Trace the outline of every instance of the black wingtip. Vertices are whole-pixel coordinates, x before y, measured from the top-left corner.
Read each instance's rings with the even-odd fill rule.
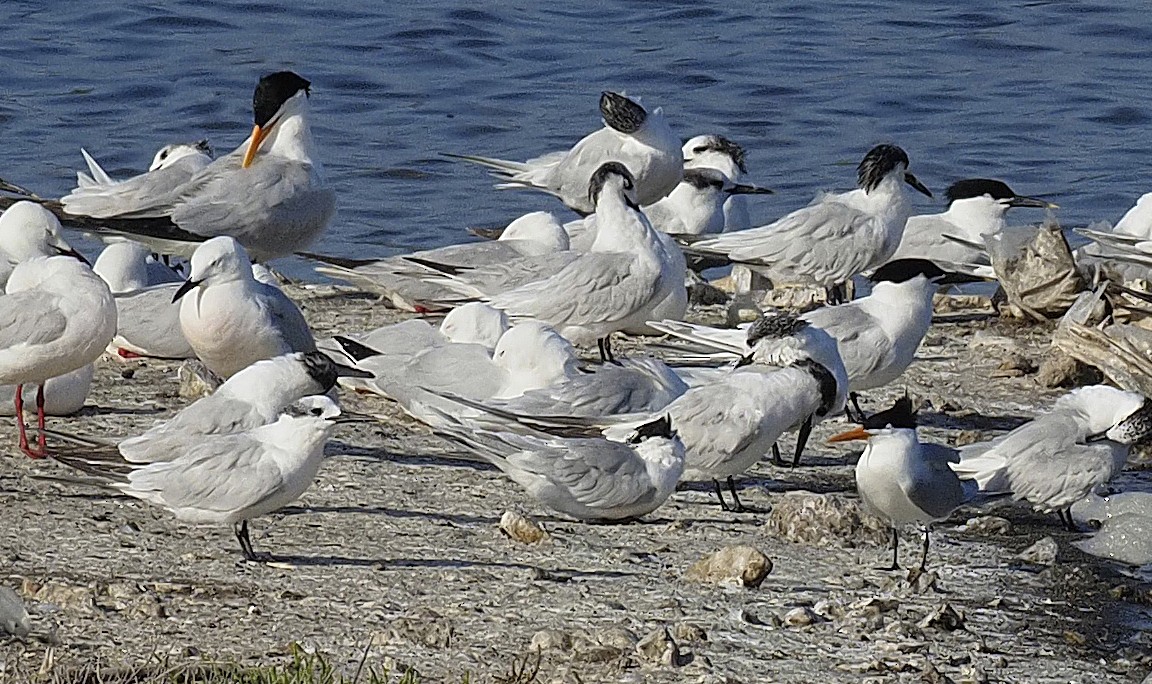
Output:
[[[356,361],[360,361],[372,357],[381,355],[381,352],[365,345],[357,341],[337,334],[333,339],[340,345],[344,352]]]

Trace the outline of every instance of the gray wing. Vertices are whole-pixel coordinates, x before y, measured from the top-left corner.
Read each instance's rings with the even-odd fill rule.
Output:
[[[1041,508],[1058,510],[1085,496],[1094,486],[1108,482],[1114,474],[1114,457],[1112,444],[1106,442],[1082,444],[1083,429],[1074,415],[1061,411],[1055,411],[1037,419],[1007,436],[996,448],[1006,459],[1006,472],[1009,484],[1016,497],[1026,499]]]
[[[467,284],[486,296],[495,296],[530,283],[542,281],[557,274],[581,258],[583,254],[570,251],[566,251],[537,256],[524,257],[501,264],[465,271],[455,276],[456,280]]]
[[[851,384],[856,383],[890,364],[894,353],[891,341],[875,319],[858,307],[850,305],[823,307],[804,314],[801,318],[822,329],[835,339]]]
[[[902,239],[891,259],[906,258],[920,258],[957,263],[989,264],[989,259],[986,251],[968,246],[944,237],[945,234],[965,236],[962,228],[950,222],[933,215],[912,216],[906,224]]]
[[[510,445],[521,450],[505,457],[511,466],[545,479],[567,492],[578,503],[591,508],[602,509],[630,506],[651,501],[656,494],[644,463],[627,445],[602,439],[572,439],[552,438],[542,445],[536,440],[505,432],[499,436],[506,439]]]
[[[145,173],[115,184],[79,187],[60,200],[67,213],[87,215],[98,218],[106,218],[139,212],[152,207],[159,198],[170,197],[204,167],[196,157],[185,157],[174,162],[169,166]]]
[[[177,459],[140,466],[129,474],[127,491],[141,494],[146,498],[171,508],[191,508],[223,514],[251,507],[277,492],[285,484],[280,469],[275,461],[266,457],[265,445],[246,433],[188,440]]]
[[[621,359],[621,365],[601,365],[593,372],[576,376],[558,385],[526,392],[521,396],[504,402],[492,401],[488,403],[515,413],[527,415],[559,415],[597,417],[636,413],[651,413],[661,410],[687,390],[688,386],[658,359],[642,358],[638,359]]]
[[[769,266],[773,274],[785,282],[805,282],[831,286],[839,275],[860,273],[868,268],[875,257],[875,238],[869,229],[872,219],[869,215],[839,202],[822,201],[796,211],[767,226],[729,233],[694,244],[700,250],[726,254],[733,261]]]
[[[258,301],[262,307],[266,307],[270,319],[284,341],[295,352],[316,351],[316,344],[309,326],[297,305],[277,287],[263,283],[257,283],[260,293]]]
[[[649,273],[637,272],[635,261],[631,255],[620,253],[587,253],[550,278],[523,286],[492,298],[492,306],[506,311],[509,315],[533,317],[556,326],[616,322],[632,316],[651,300],[658,288],[659,270]]]
[[[949,463],[959,463],[960,455],[957,450],[941,445],[921,442],[920,447],[925,466],[906,487],[905,492],[911,502],[934,518],[946,518],[969,497],[960,479],[949,467]]]
[[[266,419],[255,411],[250,403],[234,399],[221,394],[214,394],[196,401],[179,412],[169,420],[148,430],[141,435],[123,440],[117,445],[125,460],[136,463],[146,463],[171,460],[180,454],[180,449],[194,436],[221,435],[237,433],[263,425]]]
[[[137,352],[149,356],[163,358],[194,358],[195,354],[183,334],[179,320],[180,302],[173,302],[172,297],[177,289],[177,285],[160,285],[130,292],[114,294],[118,315],[117,334]]]
[[[0,297],[0,351],[22,354],[29,347],[49,343],[59,338],[64,332],[67,326],[67,319],[60,310],[58,296],[35,290],[25,290]]]

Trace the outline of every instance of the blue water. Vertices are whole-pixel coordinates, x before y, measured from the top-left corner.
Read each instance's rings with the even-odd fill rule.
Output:
[[[940,195],[951,181],[972,176],[1000,177],[1019,192],[1054,199],[1066,225],[1119,217],[1152,183],[1146,168],[1151,157],[1152,13],[1139,1],[957,2],[734,3],[709,0],[560,4],[373,3],[359,9],[303,0],[49,3],[6,0],[1,6],[3,83],[0,89],[0,176],[51,196],[70,189],[83,145],[115,174],[141,170],[162,143],[208,137],[220,152],[235,148],[251,129],[250,91],[262,73],[289,67],[312,80],[316,130],[328,178],[338,190],[339,213],[317,251],[366,257],[460,241],[465,226],[501,224],[525,211],[563,207],[543,196],[492,189],[483,171],[438,157],[449,150],[521,159],[566,146],[599,125],[596,99],[602,89],[624,89],[663,109],[682,136],[721,132],[748,148],[751,180],[779,191],[753,205],[753,217],[768,220],[808,202],[817,190],[851,187],[857,160],[876,142],[893,141],[907,149],[917,176]],[[919,197],[923,212],[943,206]]]

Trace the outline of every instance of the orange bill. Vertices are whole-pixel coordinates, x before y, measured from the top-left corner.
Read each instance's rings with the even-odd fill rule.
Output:
[[[863,439],[867,439],[872,435],[861,426],[857,426],[851,430],[841,433],[832,437],[827,440],[828,443],[832,443]]]
[[[264,128],[258,125],[254,125],[249,145],[244,156],[242,163],[242,168],[247,168],[251,165],[252,161],[260,146],[271,130],[271,126]]]

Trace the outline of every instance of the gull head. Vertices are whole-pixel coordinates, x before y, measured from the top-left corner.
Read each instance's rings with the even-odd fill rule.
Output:
[[[507,398],[517,396],[526,391],[550,386],[571,377],[577,373],[578,355],[570,343],[550,326],[539,321],[525,320],[511,327],[499,340],[493,354],[493,362],[507,371],[509,375],[508,383],[497,398]]]
[[[234,238],[227,236],[218,236],[205,241],[195,251],[190,260],[189,278],[175,293],[172,301],[177,301],[193,289],[203,284],[216,284],[239,280],[254,280],[250,259],[245,249]]]
[[[499,240],[525,240],[541,245],[546,252],[558,252],[570,249],[570,237],[561,224],[551,212],[538,211],[526,214],[512,221],[500,235]]]
[[[871,149],[865,156],[858,166],[858,186],[867,193],[874,191],[885,179],[892,177],[903,181],[928,197],[932,197],[932,193],[912,174],[907,171],[910,163],[906,152],[901,148],[892,144],[880,144]]]
[[[93,270],[108,283],[113,292],[124,292],[142,288],[148,285],[148,269],[147,260],[150,254],[149,250],[139,243],[131,241],[122,241],[108,244],[96,259]]]
[[[61,225],[54,214],[37,203],[26,201],[21,201],[13,204],[0,215],[0,251],[7,255],[9,259],[16,263],[33,257],[62,255],[69,256],[87,263],[86,259],[66,242],[60,235]]]
[[[617,190],[631,206],[636,206],[634,176],[622,163],[613,161],[600,165],[589,180],[589,200],[595,205],[599,205],[602,193],[607,189],[612,188]]]
[[[179,160],[191,157],[197,159],[197,168],[202,168],[212,162],[212,151],[207,139],[189,143],[175,143],[163,146],[156,154],[148,170],[151,172],[172,166]]]
[[[615,130],[625,134],[632,134],[636,132],[642,127],[648,116],[646,110],[637,102],[630,99],[624,95],[609,91],[604,91],[601,95],[599,106],[605,124]]]
[[[506,313],[482,302],[471,302],[452,309],[445,317],[440,326],[440,332],[448,339],[455,343],[468,343],[479,344],[489,349],[494,349],[501,338],[509,329],[509,323]]]
[[[717,157],[721,157],[729,162],[725,166],[735,166],[734,170],[740,173],[747,173],[745,150],[740,145],[721,135],[712,134],[696,136],[690,139],[683,145],[682,152],[686,168],[693,167],[706,167],[716,162]],[[735,180],[736,173],[729,174]],[[723,171],[727,171],[726,167],[721,169]]]

